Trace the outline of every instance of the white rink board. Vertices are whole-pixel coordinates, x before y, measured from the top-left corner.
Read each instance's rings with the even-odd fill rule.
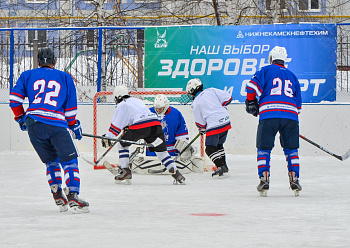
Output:
[[[350,147],[350,104],[309,104],[304,106],[300,115],[300,133],[306,137],[322,146],[328,150],[339,155],[343,155]],[[255,154],[256,150],[255,145],[255,141],[258,119],[246,113],[244,104],[232,104],[228,107],[232,128],[229,133],[225,146],[227,153],[236,155]],[[12,112],[7,104],[0,104],[0,110],[3,115],[3,119],[1,123],[0,134],[1,139],[0,146],[0,151],[9,150],[20,151],[33,150],[26,132],[20,131],[18,124],[14,121]],[[83,132],[92,134],[93,126],[93,115],[92,104],[80,104],[78,107],[78,118],[82,124]],[[100,135],[104,134],[108,130],[113,113],[114,105],[104,105],[98,107],[98,117],[103,123]],[[191,139],[196,136],[197,132],[194,124],[192,110],[190,105],[183,106],[178,104],[176,107],[182,112],[188,125]],[[321,155],[330,156],[303,140],[300,140],[300,155],[317,156]],[[80,152],[92,152],[92,138],[84,137],[81,141],[77,141],[76,143]],[[279,140],[276,137],[276,147],[273,151],[273,154],[279,155],[283,154],[279,144]]]

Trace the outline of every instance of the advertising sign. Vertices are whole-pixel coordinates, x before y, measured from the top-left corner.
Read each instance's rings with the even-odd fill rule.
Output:
[[[267,58],[270,50],[275,46],[282,46],[287,49],[288,57],[286,63],[286,67],[295,73],[301,83],[303,102],[336,101],[336,69],[337,29],[335,24],[277,24],[275,25],[226,26],[184,26],[162,27],[150,27],[145,29],[145,87],[158,89],[167,88],[179,88],[184,90],[189,79],[198,78],[203,82],[205,88],[214,87],[225,90],[231,93],[235,101],[244,102],[246,94],[245,87],[256,71],[268,64]]]

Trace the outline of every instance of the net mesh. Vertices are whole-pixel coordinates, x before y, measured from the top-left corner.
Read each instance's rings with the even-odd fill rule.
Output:
[[[167,96],[170,102],[170,106],[177,108],[182,114],[186,122],[190,137],[190,141],[199,133],[195,125],[191,108],[190,102],[190,99],[185,91],[154,91],[140,90],[130,92],[131,96],[141,99],[149,108],[153,106],[154,99],[159,93]],[[101,135],[105,134],[109,127],[111,122],[115,105],[112,91],[103,91],[95,94],[93,101],[93,135]],[[99,139],[93,138],[93,158],[94,162],[98,161],[106,150],[106,148],[103,148]],[[202,136],[193,143],[197,150],[197,154],[203,157],[204,155],[204,138]],[[103,168],[102,161],[97,165],[95,165],[95,169],[99,169]],[[115,161],[118,158],[114,157]],[[115,147],[115,153],[117,150]]]

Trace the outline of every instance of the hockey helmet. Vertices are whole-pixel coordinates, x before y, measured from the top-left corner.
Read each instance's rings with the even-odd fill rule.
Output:
[[[194,97],[197,93],[203,90],[203,85],[200,79],[196,78],[189,80],[187,84],[186,89],[187,94],[188,94]]]
[[[129,91],[127,87],[128,86],[122,85],[118,85],[120,86],[116,86],[113,92],[114,99],[116,104],[120,103],[123,99],[129,97]]]
[[[38,53],[38,57],[37,55],[39,66],[50,65],[55,65],[56,61],[55,55],[52,49],[48,47],[42,47],[44,48],[39,48]]]
[[[156,112],[159,116],[164,116],[170,105],[170,101],[169,100],[165,95],[160,94],[156,96],[154,100],[154,104],[153,105]]]
[[[285,48],[283,47],[275,46],[269,53],[268,60],[270,64],[272,64],[274,60],[281,60],[285,62],[287,58],[287,52]]]

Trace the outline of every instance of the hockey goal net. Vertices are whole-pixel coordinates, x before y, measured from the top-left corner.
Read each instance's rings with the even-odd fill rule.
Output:
[[[170,106],[177,108],[182,114],[186,122],[189,133],[190,139],[191,140],[198,134],[198,130],[195,125],[191,108],[191,104],[187,104],[189,99],[185,91],[153,91],[142,90],[138,91],[133,91],[129,94],[140,99],[149,107],[153,107],[154,98],[159,94],[163,94],[167,96],[170,102]],[[95,94],[93,101],[93,135],[102,135],[106,133],[110,125],[114,111],[115,105],[112,91],[102,91]],[[101,141],[93,137],[93,159],[95,163],[102,156],[106,149],[101,146]],[[198,156],[204,157],[204,138],[202,136],[193,143],[196,148]],[[114,160],[118,159],[117,150],[115,147],[114,151],[109,153],[109,156],[114,156]],[[94,165],[95,170],[104,168],[103,165]],[[102,160],[99,164],[103,164]]]

